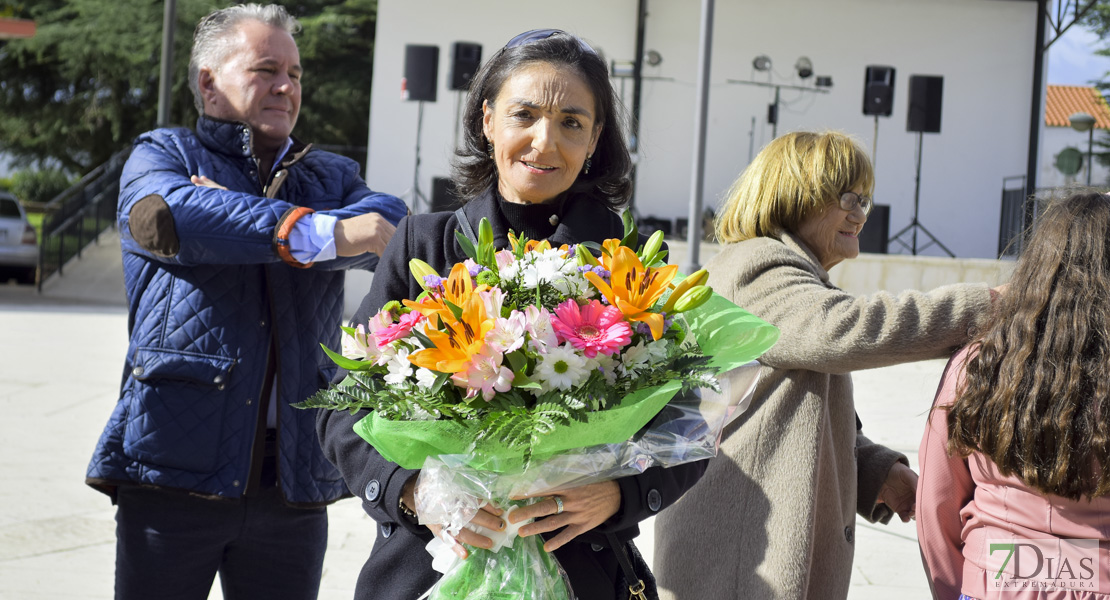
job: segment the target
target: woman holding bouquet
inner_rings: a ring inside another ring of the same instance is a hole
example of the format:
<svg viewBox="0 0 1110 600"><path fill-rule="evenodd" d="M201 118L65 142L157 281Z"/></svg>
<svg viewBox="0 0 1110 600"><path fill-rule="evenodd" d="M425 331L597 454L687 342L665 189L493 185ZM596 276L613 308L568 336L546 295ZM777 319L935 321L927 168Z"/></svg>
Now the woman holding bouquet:
<svg viewBox="0 0 1110 600"><path fill-rule="evenodd" d="M629 198L631 162L620 126L619 104L609 82L606 63L581 39L557 30L535 30L516 36L486 63L472 81L464 116L464 143L457 153L454 181L465 206L460 211L410 216L403 220L379 264L371 289L353 320L363 324L390 300L415 299L423 290L409 273L409 259L420 258L441 275L467 258L454 233L477 230L482 218L492 223L495 248L509 247L508 230L535 240L547 240L554 246L623 237L623 222L616 212ZM520 536L542 535L567 574L575 596L581 600L628 598L628 584L617 557L629 556L637 577L649 582L648 597L655 597L649 571L630 541L639 533L637 523L670 505L699 479L707 463L701 461L668 469L652 468L640 475L569 489L515 511L511 523L535 521L520 528ZM380 524L378 539L357 581L356 598L417 598L438 579L424 546L440 529L417 524L413 492L419 471L405 469L385 459L351 429L365 415L323 410L318 417L318 430L326 455L338 466L351 490L362 498L364 510ZM497 532L508 525L500 508L486 507L470 522ZM464 528L456 536L455 552L465 558L464 544L489 549L490 539ZM618 539L620 548L610 548L609 539Z"/></svg>
<svg viewBox="0 0 1110 600"><path fill-rule="evenodd" d="M844 134L795 132L771 141L737 180L717 216L716 236L726 246L708 263L710 285L721 294L781 329L780 341L759 360L765 365L749 409L725 430L720 453L711 460L702 482L656 521L656 569L662 594L680 598L725 598L830 599L847 597L854 548L855 512L872 521L888 522L895 511L905 521L913 515L916 478L903 455L869 441L860 429L853 403L851 371L946 356L972 336L988 315L993 294L985 284L948 285L927 293L913 291L856 298L831 284L828 269L859 254L858 235L870 213L873 173L867 154Z"/></svg>

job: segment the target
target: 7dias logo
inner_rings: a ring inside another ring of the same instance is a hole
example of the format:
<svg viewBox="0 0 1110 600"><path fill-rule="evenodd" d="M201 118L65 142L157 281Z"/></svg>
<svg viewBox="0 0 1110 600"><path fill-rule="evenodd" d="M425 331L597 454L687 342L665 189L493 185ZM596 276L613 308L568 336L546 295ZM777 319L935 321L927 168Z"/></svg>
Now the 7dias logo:
<svg viewBox="0 0 1110 600"><path fill-rule="evenodd" d="M990 551L985 564L989 575L988 588L1002 592L1040 590L1048 591L1065 590L1088 590L1097 591L1099 587L1098 541L1090 539L989 539L988 545Z"/></svg>

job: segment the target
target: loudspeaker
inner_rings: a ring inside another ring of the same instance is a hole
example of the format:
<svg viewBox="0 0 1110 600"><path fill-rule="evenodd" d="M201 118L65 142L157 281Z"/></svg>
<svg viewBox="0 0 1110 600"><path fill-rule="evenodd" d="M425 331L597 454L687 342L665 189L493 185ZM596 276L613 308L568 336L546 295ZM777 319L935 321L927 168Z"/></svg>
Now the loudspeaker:
<svg viewBox="0 0 1110 600"><path fill-rule="evenodd" d="M451 64L448 76L448 87L452 90L467 90L473 77L480 66L482 48L481 44L466 42L454 42L451 49Z"/></svg>
<svg viewBox="0 0 1110 600"><path fill-rule="evenodd" d="M438 46L418 45L405 45L404 76L402 82L402 99L412 101L424 101L435 102L437 93L439 50Z"/></svg>
<svg viewBox="0 0 1110 600"><path fill-rule="evenodd" d="M860 233L858 237L860 252L885 254L888 252L889 220L890 209L889 205L874 204L865 226Z"/></svg>
<svg viewBox="0 0 1110 600"><path fill-rule="evenodd" d="M452 179L443 177L432 177L432 192L430 212L438 212L453 211L463 205L459 200Z"/></svg>
<svg viewBox="0 0 1110 600"><path fill-rule="evenodd" d="M909 104L907 120L907 132L939 133L941 129L941 122L943 87L943 76L930 76L914 75L910 77L909 94Z"/></svg>
<svg viewBox="0 0 1110 600"><path fill-rule="evenodd" d="M863 101L863 115L891 116L893 109L893 101L895 77L895 71L894 67L873 65L866 67L865 75Z"/></svg>

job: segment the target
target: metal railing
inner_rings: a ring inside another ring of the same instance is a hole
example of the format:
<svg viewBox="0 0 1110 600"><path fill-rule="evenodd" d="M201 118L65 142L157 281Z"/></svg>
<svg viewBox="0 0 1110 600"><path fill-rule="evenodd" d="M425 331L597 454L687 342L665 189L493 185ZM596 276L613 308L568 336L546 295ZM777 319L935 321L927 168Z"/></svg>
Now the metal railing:
<svg viewBox="0 0 1110 600"><path fill-rule="evenodd" d="M60 194L45 205L40 240L37 289L41 293L44 280L56 273L62 276L65 263L75 256L79 258L84 247L96 241L102 231L115 225L115 215L122 168L130 152L128 148L113 155L109 160L86 175L76 184Z"/></svg>
<svg viewBox="0 0 1110 600"><path fill-rule="evenodd" d="M1002 187L999 234L998 243L998 257L1019 255L1024 244L1024 233L1027 229L1026 176L1021 176L1004 177Z"/></svg>

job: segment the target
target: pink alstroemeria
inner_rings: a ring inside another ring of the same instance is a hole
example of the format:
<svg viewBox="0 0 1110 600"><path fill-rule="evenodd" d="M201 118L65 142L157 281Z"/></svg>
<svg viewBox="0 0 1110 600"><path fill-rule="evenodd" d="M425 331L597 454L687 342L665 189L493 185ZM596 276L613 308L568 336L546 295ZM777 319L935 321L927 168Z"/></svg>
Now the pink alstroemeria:
<svg viewBox="0 0 1110 600"><path fill-rule="evenodd" d="M609 356L631 342L631 330L621 311L613 306L605 306L595 299L582 307L573 299L568 299L555 308L555 315L551 321L552 326L561 342L567 342L584 353L587 358L593 358L599 353Z"/></svg>
<svg viewBox="0 0 1110 600"><path fill-rule="evenodd" d="M530 305L525 308L525 328L531 338L530 344L533 349L540 353L546 353L548 348L558 346L559 343L551 324L552 318L551 313L543 308Z"/></svg>
<svg viewBox="0 0 1110 600"><path fill-rule="evenodd" d="M503 293L500 288L494 288L476 293L482 300L485 306L487 315L494 318L499 318L501 315L501 311L503 303Z"/></svg>
<svg viewBox="0 0 1110 600"><path fill-rule="evenodd" d="M512 264L516 260L514 254L509 250L500 250L494 255L497 266L499 270Z"/></svg>
<svg viewBox="0 0 1110 600"><path fill-rule="evenodd" d="M526 327L524 314L519 311L513 311L510 317L496 319L494 328L486 335L485 340L494 350L503 354L512 352L522 347L525 337Z"/></svg>
<svg viewBox="0 0 1110 600"><path fill-rule="evenodd" d="M359 360L375 360L380 353L377 350L370 342L372 335L367 333L366 326L359 324L355 329L356 332L354 336L344 332L341 339L342 348L341 353L344 357Z"/></svg>
<svg viewBox="0 0 1110 600"><path fill-rule="evenodd" d="M374 332L373 335L377 343L378 348L384 347L395 341L408 335L411 329L421 321L425 317L417 311L412 311L401 316L397 323L389 325Z"/></svg>
<svg viewBox="0 0 1110 600"><path fill-rule="evenodd" d="M452 379L457 386L467 388L467 399L475 397L480 392L484 400L491 401L497 392L506 392L510 390L514 374L511 369L502 365L502 355L486 345L482 350L471 357L471 361L466 370L458 372L452 375Z"/></svg>

